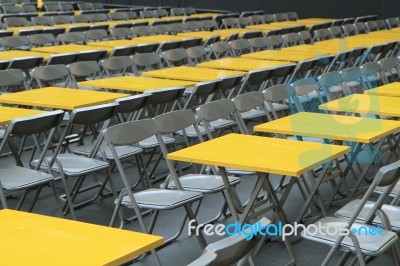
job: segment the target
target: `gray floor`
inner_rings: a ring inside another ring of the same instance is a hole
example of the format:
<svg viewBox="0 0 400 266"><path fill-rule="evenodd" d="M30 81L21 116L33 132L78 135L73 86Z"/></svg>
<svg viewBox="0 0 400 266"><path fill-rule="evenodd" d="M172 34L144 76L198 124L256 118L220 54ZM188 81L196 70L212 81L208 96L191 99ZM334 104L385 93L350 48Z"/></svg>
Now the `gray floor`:
<svg viewBox="0 0 400 266"><path fill-rule="evenodd" d="M185 265L195 259L201 254L201 250L194 236L189 237L186 228L183 233L176 242L159 250L158 255L163 265ZM76 211L78 220L103 225L108 225L111 217L114 206L112 197L106 198L99 198L92 204ZM330 247L300 239L293 243L294 252L297 261L297 265L320 265L329 250ZM272 242L268 241L262 248L255 260L257 265L285 265L289 262L289 258L285 248L282 242L276 241ZM166 236L172 235L183 218L183 211L180 210L162 213L159 218L155 233ZM219 211L223 203L223 197L220 195L207 195L203 201L199 215L200 222L204 221L216 215ZM54 216L60 215L51 192L49 188L45 187L33 212ZM293 220L302 205L303 201L297 188L295 187L290 194L287 203L284 208L288 218ZM239 195L244 202L248 196L255 180L253 176L243 176L242 181L237 188ZM393 265L390 254L383 254L383 255L371 261L369 265ZM137 265L153 265L153 261L152 256L147 256L134 263ZM133 164L126 164L127 170L130 177L137 176ZM0 166L13 163L13 157L3 157L0 161ZM125 229L139 231L138 222L126 225ZM321 192L324 197L328 197L330 189L327 185L323 185ZM15 206L17 201L15 196L9 200L11 207ZM209 244L216 241L219 237L210 237L206 239ZM275 176L271 176L272 183L276 184L279 179ZM219 222L226 224L232 221L232 217ZM329 209L329 213L333 214L336 209L333 207ZM113 177L116 181L120 180L116 172ZM146 216L144 220L149 221L149 216ZM337 260L339 256L338 253L333 261ZM161 171L165 171L165 167L161 166ZM94 180L89 177L88 181ZM266 216L270 217L270 213Z"/></svg>

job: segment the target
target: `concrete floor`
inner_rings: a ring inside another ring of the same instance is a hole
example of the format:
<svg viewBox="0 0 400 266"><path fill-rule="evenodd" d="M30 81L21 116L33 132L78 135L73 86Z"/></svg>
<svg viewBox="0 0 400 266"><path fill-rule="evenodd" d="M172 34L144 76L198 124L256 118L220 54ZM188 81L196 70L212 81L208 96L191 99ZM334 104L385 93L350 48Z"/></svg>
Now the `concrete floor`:
<svg viewBox="0 0 400 266"><path fill-rule="evenodd" d="M189 237L186 228L177 241L157 251L163 265L185 265L196 259L202 252L194 236ZM106 198L99 198L92 204L76 211L77 219L81 221L103 225L108 225L110 221L114 206L112 197ZM298 265L310 266L315 265L320 265L329 250L328 246L323 245L309 241L298 239L293 244L294 254ZM289 261L289 257L282 242L278 241L267 241L255 259L256 265L286 265ZM156 225L155 234L159 234L167 237L173 234L182 220L184 211L180 209L172 211L162 212ZM221 194L205 195L198 217L200 223L216 215L219 211L223 203L223 198ZM33 212L54 216L59 216L60 214L53 197L49 188L45 187ZM301 196L297 187L294 187L290 194L284 209L289 219L293 220L303 203ZM255 177L251 176L243 176L242 181L237 187L238 194L243 202L246 200L255 181ZM394 265L389 254L384 254L379 257L371 261L368 265ZM153 260L152 256L147 256L135 262L138 265L153 265ZM125 164L129 177L136 176L135 166L131 164ZM140 227L136 221L125 226L126 230L131 230L140 231ZM0 166L13 163L13 157L3 157L0 161ZM325 197L329 196L330 187L324 184L321 189L321 194ZM122 188L119 178L118 173L114 173L113 178L117 182L119 187ZM220 238L215 236L206 238L207 242L212 243ZM12 209L16 204L17 200L14 198L8 200ZM219 222L227 224L233 221L231 217L227 219L221 219ZM270 176L272 183L275 184L280 180L275 176ZM330 216L338 209L334 207L329 209ZM332 261L331 266L339 257L339 253L335 257ZM165 172L165 166L161 165L160 172ZM151 216L147 215L144 221L149 222ZM88 176L88 181L92 183L92 178ZM267 217L271 218L271 214L268 212ZM319 213L315 209L313 213ZM353 180L350 176L349 180ZM70 218L69 214L66 218Z"/></svg>

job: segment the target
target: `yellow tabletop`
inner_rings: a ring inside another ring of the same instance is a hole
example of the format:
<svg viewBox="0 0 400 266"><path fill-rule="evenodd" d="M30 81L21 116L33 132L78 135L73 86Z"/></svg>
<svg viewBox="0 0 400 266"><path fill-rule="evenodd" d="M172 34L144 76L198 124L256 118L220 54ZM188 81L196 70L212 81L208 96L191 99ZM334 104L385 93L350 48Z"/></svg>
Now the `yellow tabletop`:
<svg viewBox="0 0 400 266"><path fill-rule="evenodd" d="M373 89L367 90L363 93L370 95L385 96L400 97L400 82L393 82L395 83L390 83Z"/></svg>
<svg viewBox="0 0 400 266"><path fill-rule="evenodd" d="M283 51L292 51L309 52L326 53L330 53L335 54L340 52L349 50L354 49L344 46L344 47L325 45L319 44L317 41L316 43L312 45L306 44L302 45L298 45L284 48L280 49Z"/></svg>
<svg viewBox="0 0 400 266"><path fill-rule="evenodd" d="M322 164L338 157L348 152L350 148L343 146L316 143L296 141L274 138L237 134L230 134L168 154L168 159L173 160L212 165L279 175L297 176L310 170Z"/></svg>
<svg viewBox="0 0 400 266"><path fill-rule="evenodd" d="M87 45L94 46L97 48L101 47L102 48L109 49L117 47L131 46L141 44L156 43L145 40L140 40L135 39L131 40L115 40L107 41L91 42Z"/></svg>
<svg viewBox="0 0 400 266"><path fill-rule="evenodd" d="M8 265L102 265L120 265L163 244L163 238L158 236L86 223L57 218L41 215L11 210L4 209L0 211L1 244L3 256L1 264Z"/></svg>
<svg viewBox="0 0 400 266"><path fill-rule="evenodd" d="M50 56L48 53L44 53L32 51L13 50L9 50L7 51L0 51L0 60L4 60L6 61L18 58L31 57L37 56L39 57L43 57L46 62Z"/></svg>
<svg viewBox="0 0 400 266"><path fill-rule="evenodd" d="M75 53L93 51L107 50L107 52L111 52L112 48L102 47L97 47L88 45L70 44L65 44L67 45L62 45L48 46L32 48L32 51L40 52L45 53L53 53L57 54L66 53Z"/></svg>
<svg viewBox="0 0 400 266"><path fill-rule="evenodd" d="M238 33L240 38L241 37L245 34L243 33L252 32L260 32L260 30L249 29L243 28L235 28L233 29L224 29L216 30L212 31L213 34L220 35L221 37L221 39L226 39L229 35Z"/></svg>
<svg viewBox="0 0 400 266"><path fill-rule="evenodd" d="M264 31L271 30L287 28L301 26L308 26L305 24L303 24L296 21L285 21L283 22L278 22L274 23L264 24L251 25L246 27L248 29L256 30L260 30Z"/></svg>
<svg viewBox="0 0 400 266"><path fill-rule="evenodd" d="M252 59L272 60L281 61L299 62L305 60L318 57L327 55L328 53L324 51L294 51L274 50L267 50L263 51L257 52L241 55L241 58Z"/></svg>
<svg viewBox="0 0 400 266"><path fill-rule="evenodd" d="M391 116L400 117L400 97L391 97L381 96L362 94L354 94L320 105L318 109L325 110L343 112L348 112L366 114L380 115L385 116Z"/></svg>
<svg viewBox="0 0 400 266"><path fill-rule="evenodd" d="M161 42L176 41L180 41L186 39L188 39L188 37L179 36L173 35L165 35L159 34L161 35L152 35L150 36L136 37L131 40L138 42L148 42L146 43L154 42L152 43L156 42L160 43Z"/></svg>
<svg viewBox="0 0 400 266"><path fill-rule="evenodd" d="M219 34L209 31L197 31L193 32L188 32L178 33L177 36L187 37L196 38L201 38L204 40L208 39L208 38L216 36L220 36L221 39L227 39L225 38L229 35L227 34L223 36L222 36Z"/></svg>
<svg viewBox="0 0 400 266"><path fill-rule="evenodd" d="M44 88L36 89L8 94L0 95L0 103L17 105L32 106L47 108L54 108L68 110L72 110L78 108L108 103L112 102L116 99L128 96L128 94L114 93L94 91L67 88L53 87L46 87Z"/></svg>
<svg viewBox="0 0 400 266"><path fill-rule="evenodd" d="M245 72L222 70L212 69L192 67L184 66L179 67L165 68L163 69L144 72L143 71L142 76L171 79L183 80L192 81L198 82L207 81L218 79L224 77L240 75L244 76L246 74Z"/></svg>
<svg viewBox="0 0 400 266"><path fill-rule="evenodd" d="M294 135L345 141L366 143L369 144L395 132L400 131L400 122L398 121L376 119L370 118L349 116L325 114L319 113L302 112L269 122L258 125L254 127L255 131L289 135Z"/></svg>
<svg viewBox="0 0 400 266"><path fill-rule="evenodd" d="M291 62L279 61L274 61L258 60L238 58L222 58L224 59L219 59L201 63L196 66L198 67L207 68L224 69L228 70L247 71L271 68L284 65L292 64Z"/></svg>
<svg viewBox="0 0 400 266"><path fill-rule="evenodd" d="M172 80L156 78L141 77L127 76L122 76L120 77L116 77L79 82L79 85L99 88L110 89L122 90L138 92L143 92L148 91L168 88L175 87L193 87L195 83L190 81Z"/></svg>
<svg viewBox="0 0 400 266"><path fill-rule="evenodd" d="M18 108L0 106L0 125L4 125L9 123L11 120L28 116L44 113L44 111L30 109Z"/></svg>

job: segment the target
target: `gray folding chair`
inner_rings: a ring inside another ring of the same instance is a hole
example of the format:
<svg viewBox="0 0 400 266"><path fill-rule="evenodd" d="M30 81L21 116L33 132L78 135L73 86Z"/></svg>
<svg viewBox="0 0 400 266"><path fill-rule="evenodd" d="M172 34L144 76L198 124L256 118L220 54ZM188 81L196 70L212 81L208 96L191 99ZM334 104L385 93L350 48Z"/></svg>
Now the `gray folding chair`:
<svg viewBox="0 0 400 266"><path fill-rule="evenodd" d="M64 33L60 35L57 37L57 41L61 43L62 44L86 44L87 42L85 34L82 32L67 32L69 33Z"/></svg>
<svg viewBox="0 0 400 266"><path fill-rule="evenodd" d="M8 165L0 167L0 199L4 209L8 207L4 192L23 192L16 208L20 209L29 191L37 187L37 190L28 211L32 211L35 204L44 185L50 185L52 189L57 205L62 209L55 186L54 180L54 176L38 171L40 167L36 166L32 170L24 166L19 156L19 152L14 139L23 137L23 143L26 138L31 136L34 141L34 147L30 159L36 158L40 164L47 164L45 157L50 146L56 130L60 124L64 115L63 111L59 110L57 111L49 112L18 119L12 120L8 126L0 147L0 154L4 151L5 145L9 145L16 160L16 165ZM39 141L39 136L45 136L45 140L44 145ZM38 158L34 155L38 152ZM19 148L23 149L23 145Z"/></svg>
<svg viewBox="0 0 400 266"><path fill-rule="evenodd" d="M133 30L130 28L115 28L111 30L110 31L110 36L115 39L129 39L133 38L134 34Z"/></svg>
<svg viewBox="0 0 400 266"><path fill-rule="evenodd" d="M31 19L34 25L51 26L55 25L54 24L54 21L52 17L48 16L40 16L36 17L32 17Z"/></svg>
<svg viewBox="0 0 400 266"><path fill-rule="evenodd" d="M26 36L11 36L7 37L4 37L0 38L0 43L1 47L5 50L30 50L31 48L31 44Z"/></svg>
<svg viewBox="0 0 400 266"><path fill-rule="evenodd" d="M350 94L349 88L345 85L345 80L344 82L343 77L339 72L335 71L325 73L319 76L318 78L318 82L323 93L329 102L330 101ZM350 73L348 73L349 75L346 76L350 82ZM352 84L349 85L353 85L353 87L357 85L357 84Z"/></svg>
<svg viewBox="0 0 400 266"><path fill-rule="evenodd" d="M362 65L361 66L361 72L364 79L369 89L374 88L382 84L382 81L381 68L378 62L370 62Z"/></svg>
<svg viewBox="0 0 400 266"><path fill-rule="evenodd" d="M279 84L267 88L263 91L262 92L265 100L267 104L268 110L269 111L271 112L274 119L278 119L278 112L283 111L287 112L286 111L290 108L287 104L288 100L290 97L290 93L287 84Z"/></svg>
<svg viewBox="0 0 400 266"><path fill-rule="evenodd" d="M48 45L56 45L56 40L53 34L45 33L40 33L42 34L37 34L29 35L28 38L30 42L33 47L40 47Z"/></svg>
<svg viewBox="0 0 400 266"><path fill-rule="evenodd" d="M337 249L344 252L339 261L344 264L352 254L355 258L351 264L354 264L357 260L360 265L366 265L366 258L378 256L387 250L391 250L394 265L399 265L400 261L400 252L397 244L398 238L397 234L391 231L390 222L382 207L385 200L390 192L396 184L400 177L399 172L400 163L397 162L381 168L373 179L371 185L360 201L349 203L356 208L351 208L350 213L348 210L348 205L336 213L340 218L326 217L321 219L314 223L315 226L324 226L324 228L331 227L335 228L335 233L327 234L324 232L317 232L311 235L306 231L302 231L302 237L309 240L322 244L329 245L331 249L321 265L328 265ZM365 231L369 230L370 226L377 214L380 218L384 227L380 234L366 235ZM377 202L368 204L368 200L374 190L378 185L386 187L384 193L378 198ZM371 206L366 208L366 204ZM344 215L346 219L342 218Z"/></svg>
<svg viewBox="0 0 400 266"><path fill-rule="evenodd" d="M84 33L86 37L87 41L101 41L106 40L109 38L107 30L101 29L95 29L91 30L88 30Z"/></svg>
<svg viewBox="0 0 400 266"><path fill-rule="evenodd" d="M143 53L137 54L139 53L132 55L132 60L135 67L135 74L138 75L142 72L145 71L162 68L162 63L160 55L156 53Z"/></svg>
<svg viewBox="0 0 400 266"><path fill-rule="evenodd" d="M264 100L261 92L257 91L253 91L236 96L233 100L235 107L239 114L243 118L240 120L244 122L242 126L245 132L251 132L245 122L256 120L261 120L263 122L271 121L272 119L269 112Z"/></svg>
<svg viewBox="0 0 400 266"><path fill-rule="evenodd" d="M134 73L134 66L133 62L129 56L116 56L118 57L113 57L107 58L101 61L101 65L103 69L103 75L110 77L113 76L123 76L131 74L129 73Z"/></svg>
<svg viewBox="0 0 400 266"><path fill-rule="evenodd" d="M5 93L19 91L24 90L28 90L29 88L26 82L26 78L24 73L22 70L16 69L9 69L7 70L0 70L0 87L1 89L0 94Z"/></svg>
<svg viewBox="0 0 400 266"><path fill-rule="evenodd" d="M195 46L193 47L187 48L186 51L193 65L209 60L210 53L205 47L201 46Z"/></svg>
<svg viewBox="0 0 400 266"><path fill-rule="evenodd" d="M253 49L253 51L261 51L269 48L270 47L269 44L268 39L267 41L266 37L254 37L256 38L251 38L248 40L250 43Z"/></svg>
<svg viewBox="0 0 400 266"><path fill-rule="evenodd" d="M247 261L251 258L253 250L259 246L263 244L264 238L259 235L248 240L245 234L238 234L223 239L208 245L198 259L187 265L190 266L203 266L208 265L212 266L217 265L237 265L239 266L246 265ZM272 222L264 217L256 223L266 227Z"/></svg>
<svg viewBox="0 0 400 266"><path fill-rule="evenodd" d="M230 57L228 56L234 57L235 55L234 51L233 51L232 47L228 42L224 41L221 41L211 44L211 49L212 53L215 58Z"/></svg>
<svg viewBox="0 0 400 266"><path fill-rule="evenodd" d="M167 66L170 67L184 65L193 65L190 59L186 50L187 49L181 48L177 48L175 49L171 49L163 52L161 56L166 63Z"/></svg>
<svg viewBox="0 0 400 266"><path fill-rule="evenodd" d="M64 186L65 194L63 198L69 203L68 207L73 218L76 219L75 214L75 208L84 206L92 202L98 198L106 185L109 178L107 170L109 166L108 162L101 160L95 159L102 140L102 135L98 133L95 125L102 124L101 130L108 127L110 120L115 114L117 110L118 104L112 103L96 106L76 109L71 112L68 122L59 140L53 155L46 158L48 163L47 167L41 163L40 167L48 169L48 171L56 173L60 176ZM72 139L77 139L78 144L82 145L88 127L91 131L94 140L94 144L92 149L86 157L69 152L71 148L70 145ZM101 171L107 172L106 178L104 182L97 181L93 186L82 188L83 183L88 175L94 174ZM79 193L84 192L99 187L101 188L98 191L92 198L76 203L76 198ZM82 128L78 132L78 136L69 137L73 132L73 126ZM70 190L66 181L67 177L75 180L74 184ZM34 166L38 165L38 161L33 161Z"/></svg>
<svg viewBox="0 0 400 266"><path fill-rule="evenodd" d="M153 29L149 26L136 26L131 28L133 32L135 37L145 36L154 35Z"/></svg>
<svg viewBox="0 0 400 266"><path fill-rule="evenodd" d="M109 12L108 15L110 19L110 20L114 21L115 20L128 20L128 14L125 12L121 12L121 11L119 12Z"/></svg>
<svg viewBox="0 0 400 266"><path fill-rule="evenodd" d="M6 17L5 19L4 17L4 22L7 26L8 27L18 27L29 26L30 24L26 17Z"/></svg>
<svg viewBox="0 0 400 266"><path fill-rule="evenodd" d="M283 38L285 42L285 46L291 46L300 44L301 40L300 35L299 37L298 33L292 32L290 33L285 34L281 37Z"/></svg>
<svg viewBox="0 0 400 266"><path fill-rule="evenodd" d="M243 54L253 52L252 47L250 43L247 39L237 39L239 40L234 40L229 43L231 46L234 52L235 56L239 56Z"/></svg>
<svg viewBox="0 0 400 266"><path fill-rule="evenodd" d="M391 58L386 58L382 59L378 62L381 68L381 72L383 83L387 84L391 82L396 82L400 80L400 70L399 65L397 61L397 58L393 57L389 57Z"/></svg>
<svg viewBox="0 0 400 266"><path fill-rule="evenodd" d="M102 78L102 75L101 70L97 62L95 61L83 61L81 62L77 62L67 65L67 67L71 75L72 82L73 82L75 86L73 87L79 88L78 82L81 81L89 80L98 78Z"/></svg>
<svg viewBox="0 0 400 266"><path fill-rule="evenodd" d="M64 65L58 64L60 65L50 65L37 67L32 70L32 77L36 82L39 87L45 87L53 85L57 86L66 87L74 86L74 82L71 79L70 74L67 67Z"/></svg>
<svg viewBox="0 0 400 266"><path fill-rule="evenodd" d="M178 177L183 190L198 192L206 194L225 193L224 183L221 176L213 174L210 175L206 174L199 174L197 168L193 166L195 173L182 174L182 168L177 161L176 163L177 170L170 170L170 174L162 185L163 188L177 189L173 180ZM188 147L193 140L193 137L186 136L186 129L190 128L194 130L196 140L202 142L203 139L195 117L192 111L187 109L188 110L182 110L166 113L158 116L153 119L155 122L160 133L174 136L177 132L184 137L185 140L182 148ZM206 222L208 224L216 221L220 218L227 207L227 205L224 201L221 212L214 218ZM240 181L238 177L228 176L230 186L235 187ZM165 160L167 159L168 150L161 146L161 150ZM197 215L200 206L200 202L196 207L195 214ZM181 231L183 228L185 219L181 226ZM216 168L212 172L217 173ZM179 170L180 176L176 175ZM176 177L172 180L170 179L174 176Z"/></svg>
<svg viewBox="0 0 400 266"><path fill-rule="evenodd" d="M273 36L268 36L266 37L266 41L267 41L270 48L271 49L279 49L283 47L284 45L284 40L281 36L275 35L271 35Z"/></svg>
<svg viewBox="0 0 400 266"><path fill-rule="evenodd" d="M116 148L122 145L134 145L147 138L156 137L161 148L166 149L165 146L154 120L150 119L139 120L116 125L102 131L103 140L109 147L114 157L119 174L124 184L124 189L116 202L116 205L110 225L114 224L116 217L120 212L120 207L123 206L134 210L136 216L140 224L142 231L146 233L152 233L160 211L174 209L184 207L189 220L195 220L195 216L191 208L191 204L195 203L203 198L202 193L182 190L182 186L177 176L172 176L177 188L176 190L170 189L159 189L153 188L133 193L131 189L131 185L128 179L123 166L117 155ZM141 210L149 210L153 211L153 216L148 227L144 223ZM201 246L205 246L205 241L202 235L198 239ZM166 161L168 168L174 172L174 167L170 161ZM169 244L170 240L166 240L163 244Z"/></svg>
<svg viewBox="0 0 400 266"><path fill-rule="evenodd" d="M291 90L291 95L290 99L293 103L298 112L310 111L311 112L318 112L318 105L324 103L318 83L315 78L306 78L294 82L290 84Z"/></svg>

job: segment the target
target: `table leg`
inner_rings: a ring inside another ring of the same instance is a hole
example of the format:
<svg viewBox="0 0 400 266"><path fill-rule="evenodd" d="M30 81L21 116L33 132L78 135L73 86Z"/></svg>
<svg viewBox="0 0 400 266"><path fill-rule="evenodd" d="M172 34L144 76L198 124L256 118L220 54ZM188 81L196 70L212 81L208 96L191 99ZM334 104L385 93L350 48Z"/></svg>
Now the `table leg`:
<svg viewBox="0 0 400 266"><path fill-rule="evenodd" d="M233 199L235 198L233 194L232 188L233 189L234 189L230 184L229 182L228 175L224 167L218 167L224 184L224 192L226 199L228 205L231 212L233 218L237 221L239 221L239 218L236 205Z"/></svg>

